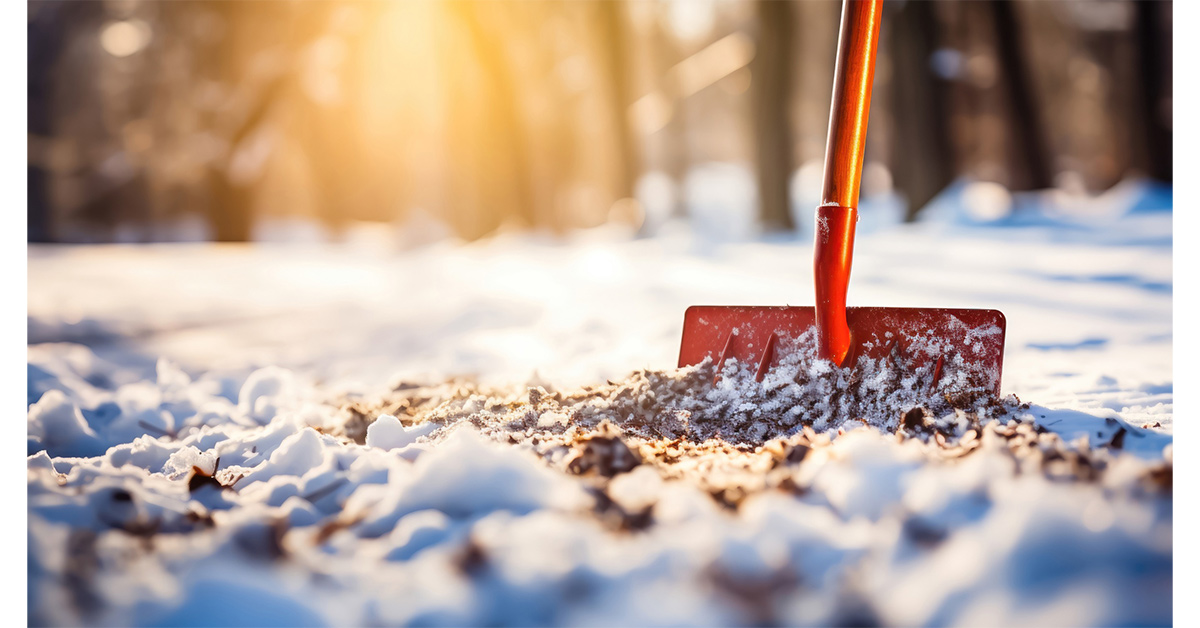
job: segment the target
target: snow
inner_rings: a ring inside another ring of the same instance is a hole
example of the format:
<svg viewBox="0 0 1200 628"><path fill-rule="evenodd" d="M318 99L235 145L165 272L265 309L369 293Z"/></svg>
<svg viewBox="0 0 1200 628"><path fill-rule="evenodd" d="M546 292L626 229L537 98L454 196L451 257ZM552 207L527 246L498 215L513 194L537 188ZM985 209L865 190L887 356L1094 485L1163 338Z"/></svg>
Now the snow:
<svg viewBox="0 0 1200 628"><path fill-rule="evenodd" d="M60 390L51 390L29 408L28 423L29 448L31 452L43 450L56 456L74 457L83 456L95 456L101 454L105 449L98 436L84 418L78 407L71 403Z"/></svg>
<svg viewBox="0 0 1200 628"><path fill-rule="evenodd" d="M432 431L431 426L427 425L409 428L405 428L396 417L385 414L380 416L367 428L365 444L370 447L376 447L388 450L405 448L417 441L419 437L424 436Z"/></svg>
<svg viewBox="0 0 1200 628"><path fill-rule="evenodd" d="M712 209L733 200L714 197L691 231L669 223L652 239L607 227L562 238L513 233L479 243L363 244L30 247L28 373L29 619L32 624L276 625L453 624L991 624L1075 625L1165 623L1171 620L1172 523L1171 220L1169 192L1133 181L1087 203L1016 195L1006 216L970 210L971 183L952 186L918 225L896 225L881 208L865 207L850 296L852 304L999 308L1008 319L1002 402L950 402L913 387L888 388L885 366L867 365L867 397L855 406L826 402L846 376L798 348L759 385L743 365L729 364L715 387L711 365L673 370L683 311L688 304L805 304L812 289L809 238L749 237L749 227Z"/></svg>
<svg viewBox="0 0 1200 628"><path fill-rule="evenodd" d="M623 508L627 511L635 511L655 505L659 501L659 497L663 488L663 481L660 475L653 469L647 466L638 466L629 472L614 477L608 488L609 496Z"/></svg>

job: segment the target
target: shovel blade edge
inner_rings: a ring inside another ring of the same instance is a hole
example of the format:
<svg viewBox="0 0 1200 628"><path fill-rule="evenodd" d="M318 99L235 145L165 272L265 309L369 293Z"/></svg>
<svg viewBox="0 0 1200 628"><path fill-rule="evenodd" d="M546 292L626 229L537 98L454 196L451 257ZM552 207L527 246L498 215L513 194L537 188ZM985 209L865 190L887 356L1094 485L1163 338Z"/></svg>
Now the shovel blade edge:
<svg viewBox="0 0 1200 628"><path fill-rule="evenodd" d="M862 356L877 359L885 357L898 348L916 365L943 360L960 360L989 378L995 395L999 397L1006 323L1003 312L986 309L856 307L846 308L853 347L845 365L852 365ZM696 365L708 357L719 365L732 358L758 367L759 379L779 357L775 348L780 340L798 338L815 326L815 308L786 306L692 306L686 310L678 366Z"/></svg>

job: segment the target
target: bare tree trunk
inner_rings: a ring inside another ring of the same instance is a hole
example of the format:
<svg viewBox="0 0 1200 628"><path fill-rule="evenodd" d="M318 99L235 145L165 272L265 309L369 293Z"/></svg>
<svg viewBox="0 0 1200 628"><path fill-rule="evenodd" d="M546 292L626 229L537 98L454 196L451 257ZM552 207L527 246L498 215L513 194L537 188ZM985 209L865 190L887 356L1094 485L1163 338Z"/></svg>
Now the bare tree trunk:
<svg viewBox="0 0 1200 628"><path fill-rule="evenodd" d="M675 92L672 86L668 86L667 93L672 100L670 117L665 126L657 133L662 146L663 162L663 169L676 189L670 214L671 218L686 218L688 214L687 202L684 196L684 183L690 166L686 112L686 99L675 99ZM667 77L672 67L684 59L684 55L660 21L656 21L652 36L655 68L658 77Z"/></svg>
<svg viewBox="0 0 1200 628"><path fill-rule="evenodd" d="M1138 75L1143 83L1136 91L1142 123L1146 174L1153 178L1167 182L1172 181L1172 136L1170 126L1163 121L1169 115L1163 110L1164 78L1170 76L1169 62L1164 60L1161 23L1162 7L1159 1L1134 2Z"/></svg>
<svg viewBox="0 0 1200 628"><path fill-rule="evenodd" d="M217 242L248 242L252 237L255 181L238 181L232 176L230 161L232 155L264 122L283 91L288 75L279 74L262 86L253 96L253 101L241 117L226 129L230 154L218 163L210 165L207 175L208 191L208 218ZM224 84L232 86L242 84L246 79L246 67L249 62L244 56L245 52L239 44L253 37L254 29L263 23L264 18L258 6L241 3L219 3L215 5L225 26L225 38L214 61L218 75Z"/></svg>
<svg viewBox="0 0 1200 628"><path fill-rule="evenodd" d="M67 22L61 13L74 9L70 5L40 4L29 4L28 37L28 80L27 87L28 133L40 139L47 147L55 138L53 121L55 82L57 76L54 69L67 45ZM54 242L54 209L49 196L51 174L44 158L29 161L27 165L27 242Z"/></svg>
<svg viewBox="0 0 1200 628"><path fill-rule="evenodd" d="M486 106L487 128L497 136L495 142L486 142L485 184L483 201L504 197L502 190L507 189L510 206L501 208L506 215L515 215L525 226L532 227L538 224L530 183L525 124L521 119L519 94L516 88L507 53L505 39L497 36L494 30L483 23L479 14L482 4L463 4L462 15L473 46L475 57L482 69L487 91L493 96ZM513 10L513 4L503 4L505 12Z"/></svg>
<svg viewBox="0 0 1200 628"><path fill-rule="evenodd" d="M213 239L218 242L248 242L251 238L253 223L253 195L251 186L234 183L222 172L213 169L208 174L208 184L209 217L213 231Z"/></svg>
<svg viewBox="0 0 1200 628"><path fill-rule="evenodd" d="M952 181L954 174L953 152L946 127L949 99L944 81L933 73L929 60L938 46L938 26L933 2L906 2L898 10L892 24L891 52L893 68L893 134L891 166L896 189L906 197L908 204L906 220L913 221L920 210Z"/></svg>
<svg viewBox="0 0 1200 628"><path fill-rule="evenodd" d="M1009 157L1010 167L1013 174L1012 188L1021 190L1049 189L1053 184L1045 133L1036 102L1030 73L1022 54L1026 49L1023 40L1023 33L1018 23L1012 0L990 0L989 5L993 20L1000 71L1004 92L1008 99L1012 118L1014 148Z"/></svg>
<svg viewBox="0 0 1200 628"><path fill-rule="evenodd" d="M758 48L751 67L753 93L755 150L757 159L756 172L759 193L760 219L766 230L790 231L795 229L790 210L789 180L792 172L792 135L789 114L792 72L792 6L788 1L758 0L756 4L759 27Z"/></svg>
<svg viewBox="0 0 1200 628"><path fill-rule="evenodd" d="M629 66L626 54L629 47L628 35L622 12L624 4L614 0L599 3L601 28L604 34L603 43L610 84L612 122L618 161L616 189L617 199L634 197L636 181L640 171L640 161L629 119L628 111L631 104Z"/></svg>

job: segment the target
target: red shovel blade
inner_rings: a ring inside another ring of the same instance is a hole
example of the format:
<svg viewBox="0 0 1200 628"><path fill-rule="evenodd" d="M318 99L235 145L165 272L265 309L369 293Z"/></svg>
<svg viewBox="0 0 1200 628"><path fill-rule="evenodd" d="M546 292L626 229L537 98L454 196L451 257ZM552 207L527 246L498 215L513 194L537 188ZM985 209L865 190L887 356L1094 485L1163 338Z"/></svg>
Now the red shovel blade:
<svg viewBox="0 0 1200 628"><path fill-rule="evenodd" d="M846 309L852 344L845 366L853 366L861 358L884 359L899 351L913 368L934 364L929 387L935 390L943 374L943 364L966 366L983 377L982 387L999 396L1006 324L1004 315L998 310L926 308L852 307ZM814 307L768 306L692 306L686 310L679 362L680 367L698 364L709 357L719 369L731 358L756 367L758 381L779 359L777 347L781 340L798 338L816 325Z"/></svg>

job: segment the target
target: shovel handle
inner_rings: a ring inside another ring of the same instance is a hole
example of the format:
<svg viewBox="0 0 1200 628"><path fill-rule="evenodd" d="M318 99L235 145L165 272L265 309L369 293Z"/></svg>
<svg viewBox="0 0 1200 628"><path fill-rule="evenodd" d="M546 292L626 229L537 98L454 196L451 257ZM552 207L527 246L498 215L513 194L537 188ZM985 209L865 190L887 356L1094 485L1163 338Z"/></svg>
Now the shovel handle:
<svg viewBox="0 0 1200 628"><path fill-rule="evenodd" d="M819 356L842 365L852 345L846 317L846 296L850 273L867 126L883 0L844 0L843 4L825 160L822 202L816 213L814 268Z"/></svg>
<svg viewBox="0 0 1200 628"><path fill-rule="evenodd" d="M836 205L854 209L858 203L877 46L882 10L882 0L845 0L843 5L824 167L822 205Z"/></svg>

